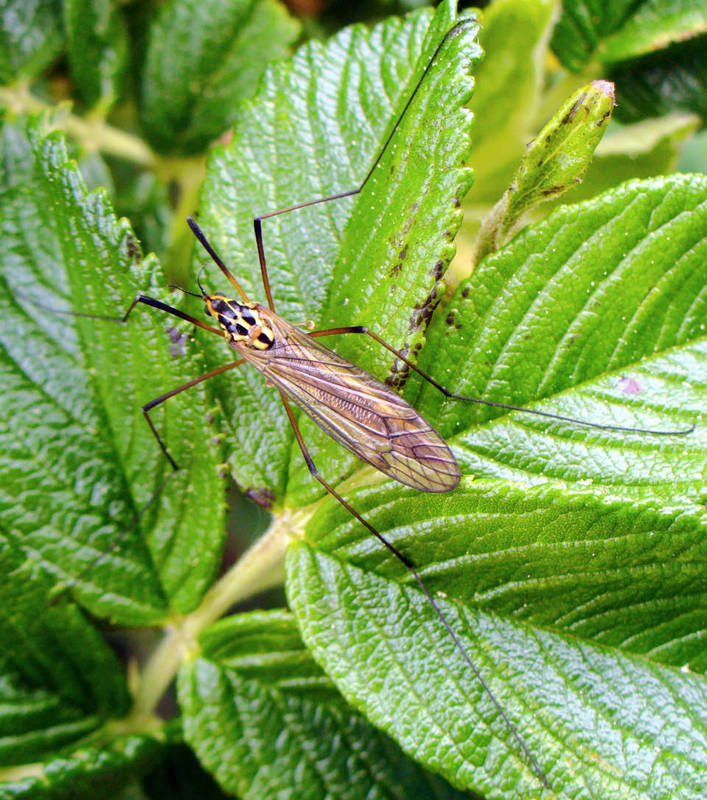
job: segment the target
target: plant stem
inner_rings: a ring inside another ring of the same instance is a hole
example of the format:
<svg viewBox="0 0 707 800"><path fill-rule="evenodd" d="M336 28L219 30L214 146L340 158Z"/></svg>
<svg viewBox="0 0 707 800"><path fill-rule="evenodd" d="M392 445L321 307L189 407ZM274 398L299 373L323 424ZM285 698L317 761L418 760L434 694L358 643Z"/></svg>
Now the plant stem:
<svg viewBox="0 0 707 800"><path fill-rule="evenodd" d="M141 138L112 127L101 118L85 119L66 111L60 111L61 107L46 103L33 95L25 84L17 84L12 87L0 87L0 105L19 115L40 113L44 111L55 111L53 123L61 127L70 135L79 141L83 149L89 152L99 151L147 167L154 167L158 158Z"/></svg>
<svg viewBox="0 0 707 800"><path fill-rule="evenodd" d="M140 678L130 716L137 718L150 717L162 695L172 681L182 660L199 649L196 641L200 632L208 625L219 618L234 604L281 582L285 549L290 539L301 535L307 520L312 515L314 506L304 509L286 510L275 516L268 530L244 555L236 564L217 581L205 595L199 607L184 617L176 618L166 625L164 638L149 659Z"/></svg>
<svg viewBox="0 0 707 800"><path fill-rule="evenodd" d="M194 641L203 628L220 617L234 604L281 582L285 549L291 538L300 538L306 522L312 514L311 509L285 510L275 517L265 533L243 556L236 564L217 581L205 595L199 608L186 617L181 629L187 637Z"/></svg>
<svg viewBox="0 0 707 800"><path fill-rule="evenodd" d="M177 205L172 215L168 248L163 261L163 266L169 282L186 286L190 276L189 261L195 239L185 223L186 217L198 210L199 192L205 176L205 157L196 156L189 159L163 159L157 171L158 176L167 182L175 178L179 184L179 189Z"/></svg>

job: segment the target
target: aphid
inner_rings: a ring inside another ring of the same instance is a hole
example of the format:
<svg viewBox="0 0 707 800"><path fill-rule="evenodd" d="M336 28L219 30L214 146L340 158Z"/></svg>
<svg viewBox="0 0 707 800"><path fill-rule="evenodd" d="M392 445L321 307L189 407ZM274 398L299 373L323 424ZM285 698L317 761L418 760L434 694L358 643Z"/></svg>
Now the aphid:
<svg viewBox="0 0 707 800"><path fill-rule="evenodd" d="M423 417L387 386L320 343L319 337L340 334L361 334L369 337L450 398L524 412L604 430L639 430L634 428L599 424L455 394L444 388L375 333L360 325L305 332L277 315L269 282L262 233L262 220L317 204L354 195L363 190L390 144L408 108L446 40L465 24L464 20L450 30L434 52L366 177L358 188L273 211L254 220L255 235L267 307L250 300L194 220L188 219L192 231L237 292L237 300L222 294L208 294L199 281L200 297L213 324L204 322L165 303L140 293L121 319L125 322L137 304L147 304L224 338L237 355L235 359L148 402L142 410L152 432L173 469L179 469L150 416L150 411L175 395L217 375L249 362L278 390L307 466L313 477L409 570L458 650L487 693L541 785L550 789L546 776L472 660L412 562L369 523L318 472L299 429L290 403L296 404L326 432L347 449L391 478L421 491L442 492L454 490L460 481L460 470L449 446ZM684 434L690 431L642 431L651 434Z"/></svg>

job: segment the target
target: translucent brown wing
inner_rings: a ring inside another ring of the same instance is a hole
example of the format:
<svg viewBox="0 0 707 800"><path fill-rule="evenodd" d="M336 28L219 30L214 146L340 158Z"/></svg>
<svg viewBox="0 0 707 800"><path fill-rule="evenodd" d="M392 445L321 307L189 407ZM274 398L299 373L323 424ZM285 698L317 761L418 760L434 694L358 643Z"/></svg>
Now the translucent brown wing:
<svg viewBox="0 0 707 800"><path fill-rule="evenodd" d="M241 351L251 363L308 415L327 433L349 450L390 477L422 491L435 492L449 491L459 485L460 473L456 460L444 440L412 407L393 391L361 369L271 312L268 316L275 334L274 346L266 351Z"/></svg>

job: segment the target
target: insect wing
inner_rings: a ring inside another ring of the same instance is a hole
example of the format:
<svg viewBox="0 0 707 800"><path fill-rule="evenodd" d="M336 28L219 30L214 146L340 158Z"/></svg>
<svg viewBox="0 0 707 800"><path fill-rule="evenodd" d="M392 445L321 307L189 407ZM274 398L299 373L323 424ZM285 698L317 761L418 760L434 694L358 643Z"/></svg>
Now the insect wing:
<svg viewBox="0 0 707 800"><path fill-rule="evenodd" d="M435 492L449 491L457 486L460 478L458 465L447 444L420 414L393 391L367 373L284 320L271 314L276 343L268 352L248 354L249 360L327 433L356 455L392 478L422 491Z"/></svg>

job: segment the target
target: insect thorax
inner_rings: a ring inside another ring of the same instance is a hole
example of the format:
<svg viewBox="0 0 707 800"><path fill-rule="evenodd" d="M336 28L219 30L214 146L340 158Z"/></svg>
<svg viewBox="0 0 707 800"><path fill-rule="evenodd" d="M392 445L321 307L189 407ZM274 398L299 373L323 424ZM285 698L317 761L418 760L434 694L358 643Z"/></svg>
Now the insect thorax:
<svg viewBox="0 0 707 800"><path fill-rule="evenodd" d="M258 304L237 301L222 295L211 295L204 298L206 303L205 310L208 315L214 317L225 334L230 343L240 343L256 350L267 350L272 347L274 340L273 330L260 312Z"/></svg>

